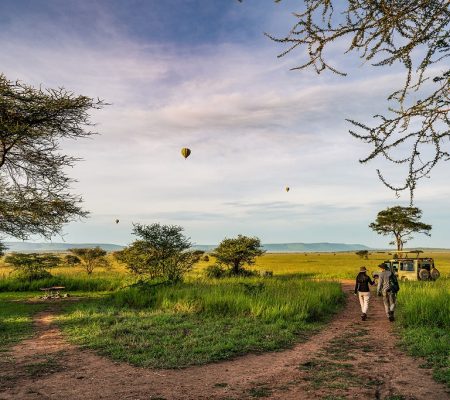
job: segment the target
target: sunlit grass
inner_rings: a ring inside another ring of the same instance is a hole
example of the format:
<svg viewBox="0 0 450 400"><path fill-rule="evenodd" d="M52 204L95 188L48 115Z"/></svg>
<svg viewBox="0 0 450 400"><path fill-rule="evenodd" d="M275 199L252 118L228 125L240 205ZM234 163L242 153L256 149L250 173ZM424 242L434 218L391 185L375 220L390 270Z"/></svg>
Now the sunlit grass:
<svg viewBox="0 0 450 400"><path fill-rule="evenodd" d="M413 355L425 357L429 366L434 368L434 377L438 380L446 383L450 388L450 279L442 279L435 282L409 282L402 285L398 296L399 312L399 323L402 328L401 333L404 342L409 350Z"/></svg>
<svg viewBox="0 0 450 400"><path fill-rule="evenodd" d="M307 281L299 278L287 279L268 278L230 279L223 280L206 280L169 286L157 286L143 290L134 288L116 292L107 299L86 304L73 304L65 315L60 320L64 330L72 340L79 344L96 349L118 360L124 360L137 365L174 368L220 360L247 353L274 350L290 346L321 325L341 306L344 296L338 283Z"/></svg>

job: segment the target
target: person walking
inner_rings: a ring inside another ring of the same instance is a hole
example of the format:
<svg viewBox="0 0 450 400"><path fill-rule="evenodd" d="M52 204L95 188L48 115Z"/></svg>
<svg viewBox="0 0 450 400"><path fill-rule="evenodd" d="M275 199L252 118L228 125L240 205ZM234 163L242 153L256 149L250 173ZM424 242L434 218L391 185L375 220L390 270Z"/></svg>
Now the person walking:
<svg viewBox="0 0 450 400"><path fill-rule="evenodd" d="M366 267L362 266L356 278L354 293L358 296L361 308L361 318L364 322L367 318L367 314L369 305L370 297L370 293L369 284L374 286L375 282L367 275L367 271Z"/></svg>
<svg viewBox="0 0 450 400"><path fill-rule="evenodd" d="M382 271L380 272L378 281L377 292L378 296L383 296L383 301L386 315L391 322L395 320L394 315L394 309L395 311L397 292L399 291L399 287L397 278L394 273L390 271L387 264L382 263L378 266Z"/></svg>

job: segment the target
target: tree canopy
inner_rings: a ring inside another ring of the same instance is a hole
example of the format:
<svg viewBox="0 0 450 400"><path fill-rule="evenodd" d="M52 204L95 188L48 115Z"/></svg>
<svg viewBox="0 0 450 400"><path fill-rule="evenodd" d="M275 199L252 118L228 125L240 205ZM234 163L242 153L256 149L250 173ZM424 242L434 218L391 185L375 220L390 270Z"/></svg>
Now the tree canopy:
<svg viewBox="0 0 450 400"><path fill-rule="evenodd" d="M20 278L30 281L45 278L52 277L48 270L55 267L60 263L60 258L53 254L37 253L10 253L5 258L5 262L12 267L18 273Z"/></svg>
<svg viewBox="0 0 450 400"><path fill-rule="evenodd" d="M241 272L245 264L250 265L254 264L256 257L265 253L261 246L260 239L256 237L248 237L243 235L239 235L235 238L226 238L222 240L212 255L216 258L218 263L231 267L231 272L235 275L239 275Z"/></svg>
<svg viewBox="0 0 450 400"><path fill-rule="evenodd" d="M371 145L372 149L368 155L359 159L362 164L379 157L399 166L404 165L407 171L403 184L393 184L377 169L378 176L385 185L396 192L408 190L412 201L417 182L428 174L440 160L449 160L448 141L450 137L449 120L450 70L445 62L450 50L450 8L447 0L392 1L367 0L303 0L304 10L293 14L297 20L286 36L278 37L266 34L271 39L287 47L279 56L280 58L298 49L304 58L294 70L312 68L318 73L328 70L340 75L347 75L344 71L338 70L327 58L326 53L335 45L347 44L345 54L356 52L365 63L378 67L388 67L398 63L404 67L404 83L388 95L387 112L383 115L375 115L376 122L372 124L349 119L356 129L349 131L356 138Z"/></svg>
<svg viewBox="0 0 450 400"><path fill-rule="evenodd" d="M63 224L80 217L84 217L88 214L80 206L81 200L79 196L69 193L73 180L67 176L67 167L71 167L79 159L61 153L60 148L62 140L85 138L94 134L89 129L92 124L89 119L88 110L101 108L105 103L85 96L77 96L63 88L49 89L35 88L22 83L9 81L5 76L0 74L0 233L26 240L31 235L40 235L48 238L60 232Z"/></svg>
<svg viewBox="0 0 450 400"><path fill-rule="evenodd" d="M397 250L402 250L405 243L412 238L411 233L422 233L428 236L430 236L431 225L421 222L422 212L418 207L408 207L396 206L385 209L379 212L375 221L368 226L378 233L386 236L390 235L394 235L394 242L389 243L397 245Z"/></svg>
<svg viewBox="0 0 450 400"><path fill-rule="evenodd" d="M105 258L107 252L98 246L93 248L73 248L68 250L78 258L86 271L88 275L91 275L96 267L103 267L108 266L108 262Z"/></svg>
<svg viewBox="0 0 450 400"><path fill-rule="evenodd" d="M175 282L181 280L184 274L189 271L198 260L200 256L193 251L189 251L192 245L189 239L183 233L183 227L175 225L163 225L155 223L150 225L134 224L133 233L140 238L121 251L115 253L116 258L120 261L125 263L132 272L145 279L163 278L170 282Z"/></svg>

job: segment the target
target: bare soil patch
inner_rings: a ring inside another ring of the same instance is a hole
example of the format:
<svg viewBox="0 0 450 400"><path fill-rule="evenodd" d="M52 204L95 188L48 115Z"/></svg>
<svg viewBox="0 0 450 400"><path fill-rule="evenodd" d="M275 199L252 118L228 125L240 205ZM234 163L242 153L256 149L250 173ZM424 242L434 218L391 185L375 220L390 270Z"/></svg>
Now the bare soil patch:
<svg viewBox="0 0 450 400"><path fill-rule="evenodd" d="M52 320L59 310L58 304L53 304L46 310L34 316L35 336L18 344L7 353L0 354L0 400L33 399L123 399L146 400L243 399L262 398L296 400L322 399L445 400L450 398L446 388L432 379L431 371L419 367L422 362L406 355L398 346L393 327L385 317L381 299L372 297L368 321L359 321L359 302L351 293L353 283L343 282L343 288L348 294L347 306L324 330L289 350L258 355L248 355L229 361L177 370L159 370L139 368L109 360L90 351L82 350L67 342Z"/></svg>

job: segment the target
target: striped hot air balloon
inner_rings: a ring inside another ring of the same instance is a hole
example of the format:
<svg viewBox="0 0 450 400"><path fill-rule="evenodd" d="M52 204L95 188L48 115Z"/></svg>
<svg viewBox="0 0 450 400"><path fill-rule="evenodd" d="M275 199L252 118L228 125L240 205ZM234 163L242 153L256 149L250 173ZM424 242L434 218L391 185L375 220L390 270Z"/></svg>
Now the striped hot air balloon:
<svg viewBox="0 0 450 400"><path fill-rule="evenodd" d="M182 156L186 159L188 158L191 153L191 150L188 148L182 148L181 151Z"/></svg>

